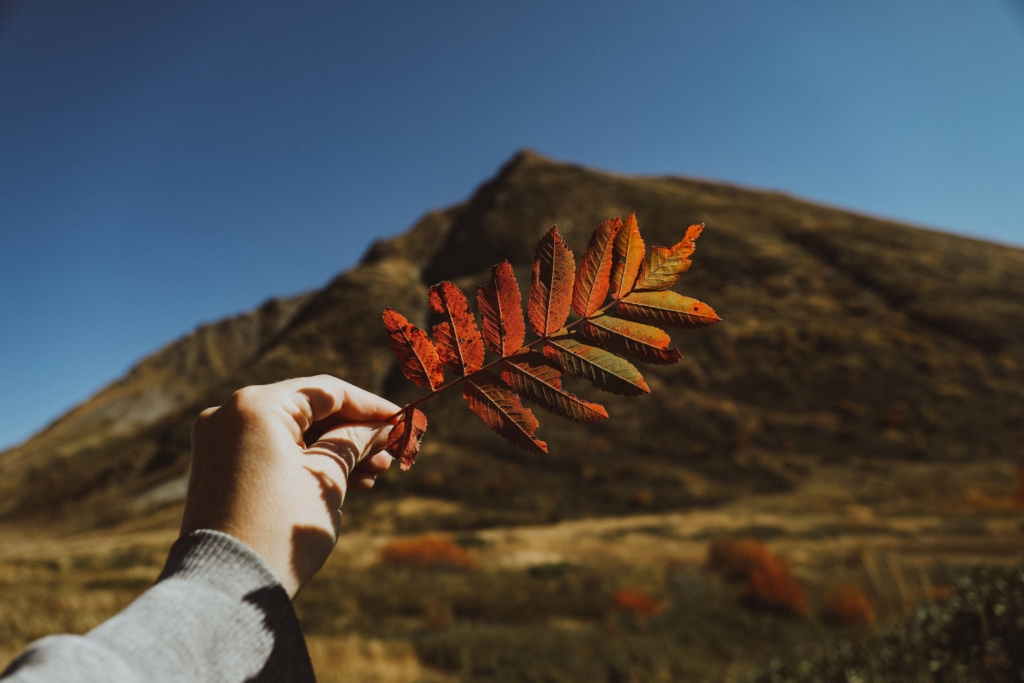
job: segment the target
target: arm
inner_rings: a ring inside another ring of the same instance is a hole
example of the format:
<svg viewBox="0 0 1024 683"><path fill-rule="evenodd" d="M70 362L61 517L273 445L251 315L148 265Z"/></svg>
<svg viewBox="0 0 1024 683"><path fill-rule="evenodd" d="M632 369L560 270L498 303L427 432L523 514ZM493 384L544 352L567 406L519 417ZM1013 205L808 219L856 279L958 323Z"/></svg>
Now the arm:
<svg viewBox="0 0 1024 683"><path fill-rule="evenodd" d="M0 677L12 683L63 681L314 681L312 668L290 599L321 567L333 549L340 530L341 505L350 486L366 490L390 464L391 456L383 451L389 429L384 420L399 407L333 377L318 376L239 390L223 406L203 411L193 427L193 461L181 534L156 585L116 616L84 636L51 636L31 645Z"/></svg>

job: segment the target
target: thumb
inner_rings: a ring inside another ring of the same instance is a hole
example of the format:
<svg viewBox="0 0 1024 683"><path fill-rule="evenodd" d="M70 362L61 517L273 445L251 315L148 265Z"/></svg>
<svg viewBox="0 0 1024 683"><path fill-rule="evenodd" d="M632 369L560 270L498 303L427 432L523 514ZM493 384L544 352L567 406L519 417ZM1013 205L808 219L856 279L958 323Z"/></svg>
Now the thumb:
<svg viewBox="0 0 1024 683"><path fill-rule="evenodd" d="M343 476L347 479L349 475L362 460L385 449L392 425L382 421L350 423L336 427L323 434L315 443L305 449L308 454L328 455L337 460L343 471Z"/></svg>

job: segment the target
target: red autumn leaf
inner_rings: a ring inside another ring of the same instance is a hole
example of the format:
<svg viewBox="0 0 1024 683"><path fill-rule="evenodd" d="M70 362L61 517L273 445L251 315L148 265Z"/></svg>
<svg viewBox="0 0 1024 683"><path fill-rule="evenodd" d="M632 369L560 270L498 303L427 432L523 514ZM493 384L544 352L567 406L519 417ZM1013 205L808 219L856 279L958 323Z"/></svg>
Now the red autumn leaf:
<svg viewBox="0 0 1024 683"><path fill-rule="evenodd" d="M501 365L501 378L513 390L549 411L577 422L589 422L608 418L608 414L603 406L582 400L562 388L559 370L551 365L545 357L534 352L529 352L504 359Z"/></svg>
<svg viewBox="0 0 1024 683"><path fill-rule="evenodd" d="M558 367L568 374L588 380L598 388L613 393L623 395L640 395L651 391L637 369L630 363L601 348L585 344L570 336L554 337L546 341L543 350L545 356L556 363Z"/></svg>
<svg viewBox="0 0 1024 683"><path fill-rule="evenodd" d="M517 447L532 453L547 453L547 445L533 436L539 424L531 411L522 405L519 397L502 384L498 378L488 371L483 371L466 380L464 396L469 402L470 407L488 427Z"/></svg>
<svg viewBox="0 0 1024 683"><path fill-rule="evenodd" d="M484 349L480 334L463 292L451 282L444 281L430 288L428 302L430 309L435 313L446 315L448 320L435 326L433 330L439 358L444 364L455 372L462 375L470 374L482 368L484 357Z"/></svg>
<svg viewBox="0 0 1024 683"><path fill-rule="evenodd" d="M643 262L635 287L635 291L656 291L668 289L677 281L680 276L688 270L692 263L690 258L695 248L695 241L703 229L703 223L689 226L683 239L672 247L653 247L647 258Z"/></svg>
<svg viewBox="0 0 1024 683"><path fill-rule="evenodd" d="M682 240L672 247L655 247L647 257L634 214L624 222L617 218L602 223L591 238L577 273L574 258L555 227L545 234L537 246L527 308L530 324L540 338L526 346L521 293L508 260L492 268L491 282L478 288L477 299L483 330L478 329L463 292L447 281L430 288L429 309L447 318L433 329L437 342L392 309L384 309L384 321L390 344L404 374L415 383L431 387L431 393L417 400L416 404L444 389L444 364L459 372L470 407L487 426L519 448L536 453L547 453L547 445L534 436L539 424L533 413L521 404L524 396L547 410L582 423L607 418L605 407L579 398L562 388L561 372L588 380L599 389L623 395L640 395L651 390L637 369L618 354L652 363L674 363L681 358L665 332L647 322L685 328L703 327L721 320L708 305L668 290L687 269L702 225L691 225ZM421 412L407 407L398 414L387 447L402 459L402 469L408 469L415 460L427 421ZM484 366L484 344L502 357ZM566 326L570 308L580 314L580 319ZM607 308L604 303L610 293L614 301ZM499 367L500 378L488 369ZM312 439L316 433L312 428L306 436ZM539 344L541 353L529 349Z"/></svg>
<svg viewBox="0 0 1024 683"><path fill-rule="evenodd" d="M611 271L611 282L610 286L612 297L616 299L621 298L631 291L637 278L644 256L645 246L640 234L635 214L631 214L626 220L625 224L618 232L614 241L614 256Z"/></svg>
<svg viewBox="0 0 1024 683"><path fill-rule="evenodd" d="M605 315L600 315L585 321L583 329L583 333L589 340L602 347L645 362L656 364L672 364L679 361L682 357L677 349L668 347L671 340L668 334L656 327Z"/></svg>
<svg viewBox="0 0 1024 683"><path fill-rule="evenodd" d="M525 323L522 310L522 298L511 264L506 260L491 269L492 275L492 283L478 287L477 302L481 315L483 339L493 352L502 357L510 355L522 347L525 337Z"/></svg>
<svg viewBox="0 0 1024 683"><path fill-rule="evenodd" d="M691 329L708 326L718 322L722 319L706 304L671 291L661 292L634 292L619 302L616 307L619 314L628 319L647 322L656 322L672 327Z"/></svg>
<svg viewBox="0 0 1024 683"><path fill-rule="evenodd" d="M528 305L528 313L532 328L539 337L547 336L562 328L568 316L572 300L575 265L573 255L557 231L557 227L553 227L541 239L537 247L531 282Z"/></svg>
<svg viewBox="0 0 1024 683"><path fill-rule="evenodd" d="M411 408L403 411L399 419L392 428L387 443L386 449L392 456L400 459L401 470L407 470L415 463L427 425L427 420L424 414L417 409Z"/></svg>
<svg viewBox="0 0 1024 683"><path fill-rule="evenodd" d="M613 259L615 239L623 225L619 216L615 218L601 223L593 234L583 255L576 273L572 302L573 310L582 317L591 315L601 307L609 291L611 268Z"/></svg>
<svg viewBox="0 0 1024 683"><path fill-rule="evenodd" d="M422 386L429 386L433 390L444 383L443 367L439 359L437 350L427 333L411 324L403 315L387 307L383 313L383 321L388 334L389 343L393 353L398 360L403 373L408 379Z"/></svg>

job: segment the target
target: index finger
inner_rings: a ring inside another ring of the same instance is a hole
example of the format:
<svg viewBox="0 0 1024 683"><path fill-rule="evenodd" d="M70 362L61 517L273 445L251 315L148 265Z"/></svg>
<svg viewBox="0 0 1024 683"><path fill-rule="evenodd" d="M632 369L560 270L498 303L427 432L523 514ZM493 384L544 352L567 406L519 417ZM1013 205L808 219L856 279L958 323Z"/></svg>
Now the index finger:
<svg viewBox="0 0 1024 683"><path fill-rule="evenodd" d="M297 408L306 421L303 431L315 422L331 417L333 421L355 422L384 421L401 410L400 407L387 400L361 388L330 375L316 376L291 379L277 383L277 387L291 394Z"/></svg>

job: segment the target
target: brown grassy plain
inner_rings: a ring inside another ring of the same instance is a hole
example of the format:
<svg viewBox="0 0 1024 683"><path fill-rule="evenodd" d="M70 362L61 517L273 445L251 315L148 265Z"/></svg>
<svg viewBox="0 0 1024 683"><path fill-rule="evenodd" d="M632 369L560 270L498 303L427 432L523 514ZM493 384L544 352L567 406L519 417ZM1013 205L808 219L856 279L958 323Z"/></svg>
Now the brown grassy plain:
<svg viewBox="0 0 1024 683"><path fill-rule="evenodd" d="M833 637L862 637L868 629L830 627L821 617L823 601L837 585L857 585L872 600L883 623L940 594L949 569L966 564L1015 562L1024 547L1024 515L1013 506L1014 470L1001 463L945 465L864 462L819 468L801 487L787 494L756 495L708 509L587 519L449 533L478 567L406 567L381 550L394 547L401 514L416 514L444 502L408 498L399 507L383 499L368 506L371 521L345 534L330 562L296 601L320 681L402 683L454 680L542 680L528 670L504 677L492 671L502 663L482 661L518 637L519 657L540 658L537 666L572 679L574 663L561 660L590 656L592 647L619 647L631 637L652 639L663 651L662 674L697 676L699 680L738 680L746 670L797 647L812 651ZM6 525L0 529L0 648L5 661L28 642L50 633L83 633L118 611L155 579L174 534L162 523L180 512L176 505L110 529L60 537L49 530ZM738 615L739 588L705 568L710 542L729 537L758 539L785 559L809 597L812 613L804 620L767 614ZM663 601L675 626L651 624L661 616L628 618L615 609L614 594L623 589L642 591ZM657 680L660 673L647 652L630 652L635 680ZM570 642L558 657L533 642L554 633ZM494 641L472 635L496 632Z"/></svg>

